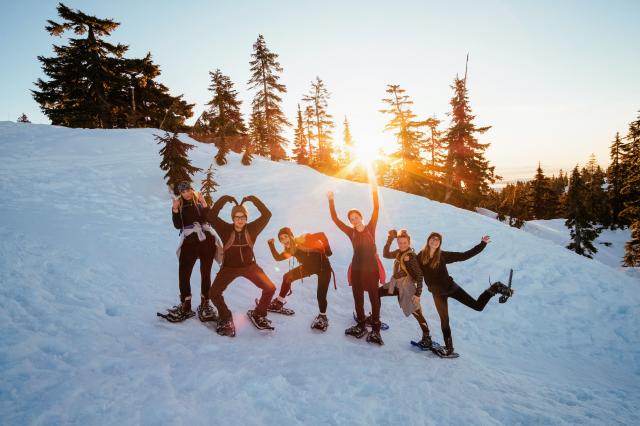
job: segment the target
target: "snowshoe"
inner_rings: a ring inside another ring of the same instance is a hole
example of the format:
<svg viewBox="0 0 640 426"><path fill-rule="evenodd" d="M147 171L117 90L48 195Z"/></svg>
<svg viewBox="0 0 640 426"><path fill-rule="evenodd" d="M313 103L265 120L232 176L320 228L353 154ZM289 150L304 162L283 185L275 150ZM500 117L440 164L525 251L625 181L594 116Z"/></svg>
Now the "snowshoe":
<svg viewBox="0 0 640 426"><path fill-rule="evenodd" d="M345 330L345 335L349 335L355 337L359 339L363 337L367 332L367 327L363 324L359 324L359 323Z"/></svg>
<svg viewBox="0 0 640 426"><path fill-rule="evenodd" d="M291 316L295 314L295 312L291 309L283 307L286 302L282 302L277 299L273 299L267 308L268 311L271 312L278 313L284 315ZM256 306L258 305L259 301L258 299L255 299Z"/></svg>
<svg viewBox="0 0 640 426"><path fill-rule="evenodd" d="M247 311L247 315L255 327L261 330L274 330L270 320L265 316L261 316L256 314L254 309Z"/></svg>
<svg viewBox="0 0 640 426"><path fill-rule="evenodd" d="M431 348L431 351L441 358L458 358L459 354L455 352L454 351L453 347L442 346L434 342Z"/></svg>
<svg viewBox="0 0 640 426"><path fill-rule="evenodd" d="M365 324L366 326L370 327L372 326L371 313L367 316L366 315ZM380 330L387 330L389 329L389 325L387 323L381 322L380 323ZM357 321L357 317L354 311L353 315L353 319L356 321Z"/></svg>
<svg viewBox="0 0 640 426"><path fill-rule="evenodd" d="M514 291L511 287L512 283L513 271L511 268L509 276L508 285L503 284L499 281L494 283L490 286L490 291L495 294L501 294L499 299L499 303L503 303L507 302L510 297L514 295Z"/></svg>
<svg viewBox="0 0 640 426"><path fill-rule="evenodd" d="M321 315L320 313L314 320L311 325L311 328L314 329L319 330L323 332L327 330L329 324L328 319L325 315Z"/></svg>
<svg viewBox="0 0 640 426"><path fill-rule="evenodd" d="M413 343L422 350L430 350L433 345L433 342L430 336L424 336L424 334L422 338L420 341L416 342L411 342Z"/></svg>
<svg viewBox="0 0 640 426"><path fill-rule="evenodd" d="M156 312L158 316L170 322L175 323L181 322L186 320L196 315L192 310L187 311L183 311L181 308L176 310L169 310L165 313Z"/></svg>
<svg viewBox="0 0 640 426"><path fill-rule="evenodd" d="M213 307L208 299L202 299L200 304L197 309L197 313L198 317L201 322L217 321L218 315L214 307Z"/></svg>
<svg viewBox="0 0 640 426"><path fill-rule="evenodd" d="M372 343L380 345L384 345L384 343L381 337L379 332L375 331L371 331L368 335L366 339L367 343Z"/></svg>
<svg viewBox="0 0 640 426"><path fill-rule="evenodd" d="M218 321L216 329L217 334L222 336L235 337L235 328L234 323L231 317L229 319Z"/></svg>
<svg viewBox="0 0 640 426"><path fill-rule="evenodd" d="M166 313L157 312L157 316L158 316L170 322L175 323L184 321L196 315L191 309L191 299L189 296L185 301L166 310Z"/></svg>

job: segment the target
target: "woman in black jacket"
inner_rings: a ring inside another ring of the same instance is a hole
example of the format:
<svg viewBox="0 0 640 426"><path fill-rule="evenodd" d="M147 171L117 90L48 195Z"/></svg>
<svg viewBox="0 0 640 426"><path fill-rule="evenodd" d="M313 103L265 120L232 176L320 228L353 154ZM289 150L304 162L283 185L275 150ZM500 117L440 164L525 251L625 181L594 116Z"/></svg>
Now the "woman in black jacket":
<svg viewBox="0 0 640 426"><path fill-rule="evenodd" d="M191 291L190 280L192 271L196 261L200 259L201 289L201 301L197 310L199 319L204 322L216 320L217 314L209 299L209 293L211 282L211 272L216 250L214 231L206 218L209 211L206 202L198 192L194 191L189 182L179 182L176 188L180 196L173 201L172 212L172 220L175 228L180 230L180 241L177 253L179 264L179 274L180 304L169 309L165 318L172 322L180 322L195 315L191 308Z"/></svg>
<svg viewBox="0 0 640 426"><path fill-rule="evenodd" d="M466 260L480 253L486 246L490 240L489 236L482 237L481 242L466 252L450 252L441 250L442 235L433 231L429 236L425 245L418 255L425 282L433 297L434 303L440 318L442 331L445 344L442 354L446 356L451 355L454 351L449 323L448 308L448 298L452 298L477 311L482 311L490 299L497 293L510 295L511 290L503 284L498 282L493 284L479 296L477 300L472 297L463 289L457 285L449 274L447 268L447 264Z"/></svg>

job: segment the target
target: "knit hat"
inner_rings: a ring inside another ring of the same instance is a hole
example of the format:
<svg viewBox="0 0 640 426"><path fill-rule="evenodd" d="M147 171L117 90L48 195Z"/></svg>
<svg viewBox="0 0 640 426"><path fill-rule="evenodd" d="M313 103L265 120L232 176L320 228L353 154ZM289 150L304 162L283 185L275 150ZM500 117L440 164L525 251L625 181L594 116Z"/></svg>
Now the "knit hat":
<svg viewBox="0 0 640 426"><path fill-rule="evenodd" d="M236 205L232 207L231 215L232 221L233 219L237 213L241 213L245 215L247 218L248 220L248 212L247 208L243 205Z"/></svg>
<svg viewBox="0 0 640 426"><path fill-rule="evenodd" d="M190 189L193 189L190 182L186 181L180 181L176 186L176 190L180 193L183 191Z"/></svg>

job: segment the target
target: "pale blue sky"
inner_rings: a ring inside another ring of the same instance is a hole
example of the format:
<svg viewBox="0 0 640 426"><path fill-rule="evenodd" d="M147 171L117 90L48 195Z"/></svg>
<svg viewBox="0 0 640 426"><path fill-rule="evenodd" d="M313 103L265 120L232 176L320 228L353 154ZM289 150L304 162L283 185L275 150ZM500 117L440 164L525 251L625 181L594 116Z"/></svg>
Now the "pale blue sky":
<svg viewBox="0 0 640 426"><path fill-rule="evenodd" d="M149 50L163 71L160 80L171 88L173 94L184 93L198 116L208 99L209 71L218 68L231 77L244 102L243 110L248 113L251 94L247 89L249 55L258 33L264 34L269 48L279 54L284 71L281 81L289 87L283 103L285 113L294 122L296 106L317 74L324 79L332 95L328 110L337 118L336 137L341 138L343 117L348 116L355 139L377 143L393 143L393 136L382 131L387 118L379 112L387 84L400 84L415 101L414 110L421 118L435 114L447 124L452 81L456 73L464 73L465 54L470 53L468 86L477 124L494 126L481 140L492 144L486 154L502 176L511 177L522 173L531 174L539 160L549 172L585 163L592 151L604 166L608 161L608 147L616 131L626 132L627 124L637 117L640 106L640 1L532 1L438 2L416 1L309 2L305 1L217 2L135 2L119 1L66 1L67 5L98 16L114 18L122 24L110 39L130 44L129 56L142 56ZM27 1L2 4L0 19L0 120L14 120L24 111L35 123L49 123L29 94L35 80L43 76L36 55L51 55L51 44L63 41L48 35L43 28L47 19L58 20L55 9L57 2Z"/></svg>

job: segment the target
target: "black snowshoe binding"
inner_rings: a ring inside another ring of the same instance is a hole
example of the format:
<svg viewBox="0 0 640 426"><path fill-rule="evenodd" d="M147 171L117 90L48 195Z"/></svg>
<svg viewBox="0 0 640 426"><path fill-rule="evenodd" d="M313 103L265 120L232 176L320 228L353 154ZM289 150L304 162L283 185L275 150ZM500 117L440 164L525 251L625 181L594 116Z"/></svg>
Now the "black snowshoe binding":
<svg viewBox="0 0 640 426"><path fill-rule="evenodd" d="M364 323L357 323L357 324L345 330L345 335L349 335L355 337L359 339L363 337L367 333L367 329Z"/></svg>
<svg viewBox="0 0 640 426"><path fill-rule="evenodd" d="M313 321L310 328L314 329L319 330L323 332L327 330L329 324L328 319L325 315L319 314Z"/></svg>
<svg viewBox="0 0 640 426"><path fill-rule="evenodd" d="M196 315L191 309L191 298L189 297L182 303L171 308L167 309L166 313L157 312L157 316L158 316L170 322L175 323L182 322Z"/></svg>
<svg viewBox="0 0 640 426"><path fill-rule="evenodd" d="M437 355L442 358L455 358L459 357L459 354L455 352L453 346L451 338L445 340L445 346L435 345L435 343L432 347L432 351Z"/></svg>
<svg viewBox="0 0 640 426"><path fill-rule="evenodd" d="M375 330L372 330L368 335L366 339L367 343L372 343L380 345L384 345L384 343L381 337L379 332Z"/></svg>
<svg viewBox="0 0 640 426"><path fill-rule="evenodd" d="M255 327L261 330L274 330L270 320L265 316L261 316L256 314L255 310L247 310L247 315Z"/></svg>
<svg viewBox="0 0 640 426"><path fill-rule="evenodd" d="M202 298L200 304L197 309L197 314L200 321L203 322L217 321L218 315L215 309L211 304L209 300Z"/></svg>
<svg viewBox="0 0 640 426"><path fill-rule="evenodd" d="M493 294L500 294L499 303L503 303L507 302L510 297L514 294L514 290L511 287L513 274L513 270L511 268L509 276L508 285L503 284L499 281L492 284L489 289Z"/></svg>
<svg viewBox="0 0 640 426"><path fill-rule="evenodd" d="M283 306L287 303L286 302L282 302L276 298L272 300L267 309L270 312L278 313L284 315L291 316L295 314L295 312L291 309L285 307ZM258 304L258 299L255 300L256 304L257 306Z"/></svg>
<svg viewBox="0 0 640 426"><path fill-rule="evenodd" d="M234 323L232 317L225 320L218 321L216 330L217 334L222 336L235 337L235 328Z"/></svg>

